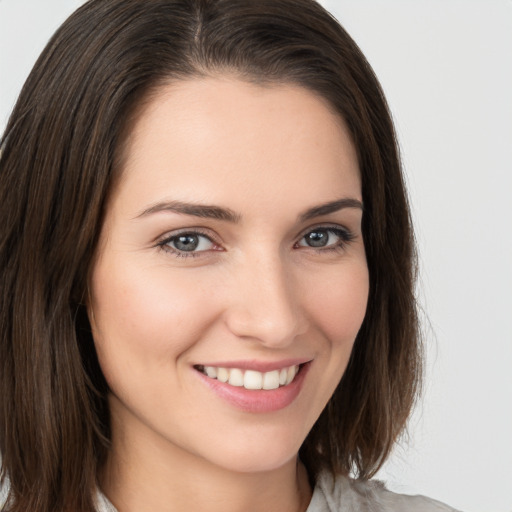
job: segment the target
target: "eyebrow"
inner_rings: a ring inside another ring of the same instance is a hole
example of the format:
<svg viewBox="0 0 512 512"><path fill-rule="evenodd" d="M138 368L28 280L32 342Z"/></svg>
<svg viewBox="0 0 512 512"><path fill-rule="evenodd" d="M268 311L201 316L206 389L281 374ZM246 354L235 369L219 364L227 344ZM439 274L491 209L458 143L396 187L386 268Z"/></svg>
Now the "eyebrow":
<svg viewBox="0 0 512 512"><path fill-rule="evenodd" d="M152 214L160 212L171 212L181 214L226 221L234 223L238 223L241 219L242 216L227 208L211 205L207 205L177 201L166 201L164 202L160 202L148 208L135 217L138 218L145 217Z"/></svg>
<svg viewBox="0 0 512 512"><path fill-rule="evenodd" d="M299 216L300 221L306 221L321 216L330 214L346 208L354 208L358 209L363 210L363 203L357 199L351 198L344 198L325 203L321 205L313 207L307 210Z"/></svg>
<svg viewBox="0 0 512 512"><path fill-rule="evenodd" d="M207 205L177 201L163 201L155 204L146 209L134 218L140 218L148 216L155 213L164 212L169 212L199 217L225 221L232 223L240 223L242 216L228 208L212 205ZM298 216L299 220L302 222L321 216L330 214L346 208L354 208L363 210L363 205L361 201L353 198L344 198L332 201L310 208Z"/></svg>

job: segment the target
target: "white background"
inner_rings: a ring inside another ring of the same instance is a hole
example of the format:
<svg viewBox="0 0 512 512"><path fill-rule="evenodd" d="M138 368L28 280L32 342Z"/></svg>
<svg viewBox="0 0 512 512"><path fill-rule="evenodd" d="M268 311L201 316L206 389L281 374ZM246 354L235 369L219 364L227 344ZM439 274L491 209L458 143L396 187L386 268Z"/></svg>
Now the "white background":
<svg viewBox="0 0 512 512"><path fill-rule="evenodd" d="M393 490L430 495L466 512L512 512L512 65L512 0L325 0L321 3L330 9L358 43L381 79L397 124L409 184L421 260L420 300L424 309L428 366L424 397L411 422L410 439L400 445L380 475ZM82 0L0 0L0 131L3 127L24 79L49 36Z"/></svg>

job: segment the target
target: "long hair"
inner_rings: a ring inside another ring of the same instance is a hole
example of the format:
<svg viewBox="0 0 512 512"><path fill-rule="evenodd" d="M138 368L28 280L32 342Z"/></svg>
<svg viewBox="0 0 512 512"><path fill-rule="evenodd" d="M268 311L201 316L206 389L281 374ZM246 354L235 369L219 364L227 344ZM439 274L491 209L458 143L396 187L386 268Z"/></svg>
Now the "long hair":
<svg viewBox="0 0 512 512"><path fill-rule="evenodd" d="M138 107L165 83L226 72L253 83L296 83L322 96L346 122L357 150L364 202L363 233L370 278L368 309L344 375L328 404L301 447L300 455L313 481L321 470L369 478L382 464L403 429L417 393L422 363L414 294L415 266L414 241L395 132L383 93L373 71L356 44L332 16L312 0L91 0L79 9L61 26L40 56L22 90L0 143L0 452L3 458L2 475L10 478L9 512L92 511L98 469L106 459L110 440L110 422L107 401L108 388L98 363L85 309L88 278L110 190L118 177L125 136Z"/></svg>

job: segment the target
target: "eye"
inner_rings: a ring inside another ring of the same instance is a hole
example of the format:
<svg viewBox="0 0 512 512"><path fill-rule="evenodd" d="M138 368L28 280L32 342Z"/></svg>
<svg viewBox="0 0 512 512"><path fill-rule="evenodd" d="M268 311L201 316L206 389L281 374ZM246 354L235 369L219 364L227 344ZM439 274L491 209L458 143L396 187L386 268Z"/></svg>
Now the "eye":
<svg viewBox="0 0 512 512"><path fill-rule="evenodd" d="M347 243L354 239L351 233L344 229L332 227L320 227L309 231L301 238L297 244L300 247L309 247L317 249L334 249L343 247Z"/></svg>
<svg viewBox="0 0 512 512"><path fill-rule="evenodd" d="M207 236L198 232L184 232L167 237L158 244L162 249L176 254L178 256L192 256L196 253L217 249L216 244Z"/></svg>

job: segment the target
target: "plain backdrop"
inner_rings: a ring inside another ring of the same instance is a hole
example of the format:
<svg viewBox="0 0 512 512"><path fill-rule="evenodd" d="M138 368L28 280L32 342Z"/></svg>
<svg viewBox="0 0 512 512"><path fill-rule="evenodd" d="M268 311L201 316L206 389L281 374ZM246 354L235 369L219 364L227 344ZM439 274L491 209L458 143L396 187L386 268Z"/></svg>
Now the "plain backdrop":
<svg viewBox="0 0 512 512"><path fill-rule="evenodd" d="M512 0L326 0L322 2L357 41L381 80L396 122L409 185L420 255L421 271L418 294L424 313L427 353L427 371L424 396L411 421L409 440L401 443L379 475L393 490L430 495L466 512L512 512L512 125ZM77 0L0 0L0 128L1 132L23 82L40 51L54 30L83 1Z"/></svg>

